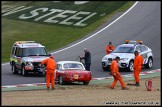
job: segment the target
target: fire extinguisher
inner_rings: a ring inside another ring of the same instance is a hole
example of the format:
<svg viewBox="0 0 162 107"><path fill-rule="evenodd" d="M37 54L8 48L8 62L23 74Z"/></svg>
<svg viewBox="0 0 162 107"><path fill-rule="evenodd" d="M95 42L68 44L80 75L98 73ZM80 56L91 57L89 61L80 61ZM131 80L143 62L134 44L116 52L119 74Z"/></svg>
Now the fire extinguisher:
<svg viewBox="0 0 162 107"><path fill-rule="evenodd" d="M145 83L147 91L151 91L152 89L152 79L148 79L150 80L146 80Z"/></svg>

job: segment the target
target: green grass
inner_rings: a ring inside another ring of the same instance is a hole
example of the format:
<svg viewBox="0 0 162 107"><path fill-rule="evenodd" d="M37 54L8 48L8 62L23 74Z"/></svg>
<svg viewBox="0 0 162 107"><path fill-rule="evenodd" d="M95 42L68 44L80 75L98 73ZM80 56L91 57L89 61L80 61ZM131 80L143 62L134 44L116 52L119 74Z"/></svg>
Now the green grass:
<svg viewBox="0 0 162 107"><path fill-rule="evenodd" d="M16 20L11 19L4 17L3 16L1 20L2 22L1 26L2 28L2 38L1 36L2 42L2 57L2 62L9 62L10 53L13 43L16 41L30 40L38 42L46 46L46 48L48 52L62 47L70 43L82 38L96 29L104 23L115 14L119 12L123 12L129 8L135 2L129 1L131 2L127 2L118 9L113 11L107 15L101 18L96 20L88 26L81 28L74 27L68 26L51 25L40 23L35 23L26 21ZM27 5L31 5L31 3L29 1ZM23 2L22 2L18 5L22 5ZM48 2L46 2L47 4L48 6ZM107 7L105 6L105 8L109 8Z"/></svg>

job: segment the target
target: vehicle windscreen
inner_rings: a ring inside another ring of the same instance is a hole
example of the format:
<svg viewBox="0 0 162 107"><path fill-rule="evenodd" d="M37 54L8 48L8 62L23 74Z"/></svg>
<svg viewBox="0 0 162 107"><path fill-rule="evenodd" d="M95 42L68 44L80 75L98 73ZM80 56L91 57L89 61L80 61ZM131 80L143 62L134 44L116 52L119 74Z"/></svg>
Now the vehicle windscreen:
<svg viewBox="0 0 162 107"><path fill-rule="evenodd" d="M64 69L83 69L83 66L81 64L75 63L66 63L63 65Z"/></svg>
<svg viewBox="0 0 162 107"><path fill-rule="evenodd" d="M133 53L134 51L134 47L125 47L119 46L115 48L113 52L114 53Z"/></svg>
<svg viewBox="0 0 162 107"><path fill-rule="evenodd" d="M46 56L47 54L47 53L44 47L34 47L30 48L23 48L23 57L34 56Z"/></svg>

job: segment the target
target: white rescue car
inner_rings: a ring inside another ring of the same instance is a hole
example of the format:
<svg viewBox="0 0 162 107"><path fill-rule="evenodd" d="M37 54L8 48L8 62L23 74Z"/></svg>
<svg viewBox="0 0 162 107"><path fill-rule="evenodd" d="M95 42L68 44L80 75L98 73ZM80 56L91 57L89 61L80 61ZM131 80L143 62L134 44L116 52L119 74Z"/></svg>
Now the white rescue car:
<svg viewBox="0 0 162 107"><path fill-rule="evenodd" d="M126 39L125 44L118 45L110 54L106 55L102 58L102 67L104 71L109 70L112 60L117 56L121 57L120 58L120 60L118 64L120 68L123 68L128 70L129 71L133 71L134 62L135 54L134 56L134 51L138 51L140 55L142 55L144 60L143 63L143 65L147 68L151 68L153 65L153 54L151 49L141 43L143 42L139 40L135 41L127 40Z"/></svg>

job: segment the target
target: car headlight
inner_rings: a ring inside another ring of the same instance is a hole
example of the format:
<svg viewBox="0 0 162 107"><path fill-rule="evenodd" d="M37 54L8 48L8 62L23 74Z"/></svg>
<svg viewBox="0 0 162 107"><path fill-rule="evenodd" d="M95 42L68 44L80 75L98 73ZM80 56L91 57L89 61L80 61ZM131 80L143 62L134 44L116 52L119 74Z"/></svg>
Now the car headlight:
<svg viewBox="0 0 162 107"><path fill-rule="evenodd" d="M122 58L119 60L121 60L125 61L129 59L130 58Z"/></svg>
<svg viewBox="0 0 162 107"><path fill-rule="evenodd" d="M104 56L102 60L107 60L106 56L105 58Z"/></svg>
<svg viewBox="0 0 162 107"><path fill-rule="evenodd" d="M26 62L26 65L30 66L34 66L33 65L31 62Z"/></svg>

